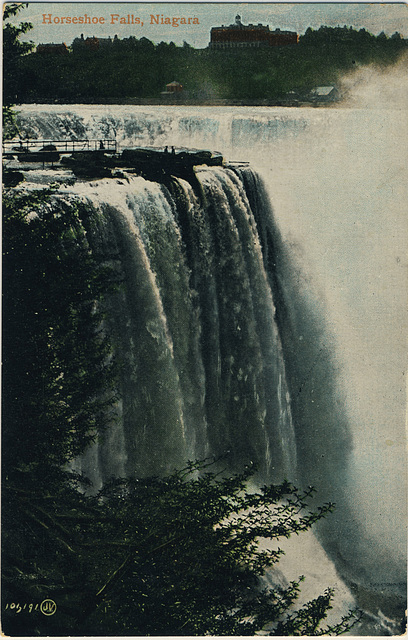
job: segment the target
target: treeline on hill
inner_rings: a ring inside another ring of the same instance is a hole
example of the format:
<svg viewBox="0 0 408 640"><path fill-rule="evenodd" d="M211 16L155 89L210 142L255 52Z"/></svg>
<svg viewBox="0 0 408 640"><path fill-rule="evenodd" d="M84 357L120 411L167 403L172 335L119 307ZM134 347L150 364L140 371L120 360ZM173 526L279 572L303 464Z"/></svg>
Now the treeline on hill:
<svg viewBox="0 0 408 640"><path fill-rule="evenodd" d="M66 55L55 53L32 53L22 58L19 65L19 85L15 102L88 102L121 101L154 98L158 99L166 84L176 79L184 88L183 99L202 101L220 99L235 101L277 101L291 91L302 93L310 91L313 87L335 83L342 74L362 64L388 65L395 63L408 44L398 33L388 38L383 32L376 37L364 29L356 30L351 27L322 27L317 30L309 28L296 45L256 49L210 50L197 50L185 43L180 47L171 42L155 44L143 37L139 40L134 37L113 40L111 44L95 49L77 46Z"/></svg>

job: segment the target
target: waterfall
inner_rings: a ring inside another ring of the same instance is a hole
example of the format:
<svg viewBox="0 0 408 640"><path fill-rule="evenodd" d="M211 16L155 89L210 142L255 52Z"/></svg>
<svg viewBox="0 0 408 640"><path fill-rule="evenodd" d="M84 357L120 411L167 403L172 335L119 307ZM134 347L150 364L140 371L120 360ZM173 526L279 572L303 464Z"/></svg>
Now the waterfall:
<svg viewBox="0 0 408 640"><path fill-rule="evenodd" d="M99 220L96 231L88 232L91 245L105 257L114 256L123 281L120 291L109 301L108 321L120 363L121 387L120 426L97 445L98 453L84 458L85 471L101 482L113 475L166 473L192 459L225 456L231 469L238 470L250 462L255 462L264 481L294 478L296 467L296 444L282 347L276 322L276 313L261 238L264 234L262 227L268 216L267 203L253 200L260 188L257 178L249 168L202 168L197 171L197 184L174 178L168 187L136 177L118 180L104 180L76 185L74 192L93 206Z"/></svg>
<svg viewBox="0 0 408 640"><path fill-rule="evenodd" d="M121 366L121 400L113 426L79 462L97 486L112 475L166 473L194 458L225 455L232 471L252 460L258 464L260 481L279 481L285 476L304 487L312 483L317 489L317 503L334 500L337 511L318 526L315 534L339 572L375 617L380 609L398 618L390 601L405 597L404 493L400 488L404 442L402 382L395 372L404 371L397 330L407 320L396 302L400 264L407 230L388 194L399 202L403 194L393 150L387 140L396 123L382 112L306 109L267 109L135 107L130 106L23 106L18 121L24 136L54 139L115 138L121 147L139 145L206 147L223 152L229 160L250 161L252 169L241 162L215 168L201 167L192 181L174 178L165 185L130 176L60 187L61 197L82 198L94 207L98 224L87 232L92 248L114 264L121 286L108 303L108 320ZM373 284L378 265L382 296L389 296L389 303L375 308L372 301L382 299ZM397 629L376 619L368 634ZM377 189L383 172L392 181ZM384 318L390 318L393 330L388 331ZM383 458L385 437L391 444ZM396 237L390 221L401 231ZM372 238L381 238L376 249Z"/></svg>
<svg viewBox="0 0 408 640"><path fill-rule="evenodd" d="M196 146L200 148L214 147L223 150L233 147L245 148L250 144L264 145L282 138L286 139L296 137L302 133L309 125L308 121L300 112L296 117L285 115L285 110L281 110L278 116L270 113L268 108L257 108L256 118L252 114L241 115L233 108L222 108L212 107L203 113L199 110L197 114L191 113L191 108L185 107L169 108L165 106L155 107L153 111L141 107L81 105L79 112L70 106L52 105L28 105L23 107L17 118L22 137L49 139L68 139L73 140L110 138L115 140L119 146L155 145Z"/></svg>

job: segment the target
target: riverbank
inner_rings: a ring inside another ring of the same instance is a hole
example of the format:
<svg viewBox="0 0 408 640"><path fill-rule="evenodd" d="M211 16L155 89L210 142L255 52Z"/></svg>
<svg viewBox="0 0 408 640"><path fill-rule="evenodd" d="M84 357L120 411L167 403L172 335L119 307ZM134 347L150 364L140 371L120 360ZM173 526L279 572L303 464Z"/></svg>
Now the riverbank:
<svg viewBox="0 0 408 640"><path fill-rule="evenodd" d="M80 102L76 101L71 102L66 100L42 100L41 104L60 104L62 105L73 104L123 105L146 106L188 106L207 107L211 106L218 107L222 106L231 107L305 107L325 107L334 106L340 102L312 101L294 99L268 100L248 100L210 99L205 100L175 96L164 99L162 98L146 98L132 97L120 99L116 97L107 97L102 100L87 99ZM24 104L37 104L39 103L32 101Z"/></svg>

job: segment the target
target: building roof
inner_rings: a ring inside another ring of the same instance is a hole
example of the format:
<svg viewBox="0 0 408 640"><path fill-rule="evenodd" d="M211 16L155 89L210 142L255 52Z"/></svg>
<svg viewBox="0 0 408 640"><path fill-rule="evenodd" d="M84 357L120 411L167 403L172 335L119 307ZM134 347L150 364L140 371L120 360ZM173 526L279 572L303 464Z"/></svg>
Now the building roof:
<svg viewBox="0 0 408 640"><path fill-rule="evenodd" d="M182 86L181 83L180 83L176 81L172 81L171 83L167 83L166 86L169 87L174 87L178 86L178 87Z"/></svg>
<svg viewBox="0 0 408 640"><path fill-rule="evenodd" d="M260 46L264 45L277 46L288 44L295 44L298 40L298 34L295 32L281 30L277 27L273 32L268 25L258 24L251 24L246 25L242 23L240 15L236 15L235 23L228 26L223 25L216 27L212 27L210 34L210 47L241 46Z"/></svg>
<svg viewBox="0 0 408 640"><path fill-rule="evenodd" d="M313 89L311 93L315 94L313 95L325 96L329 95L336 88L333 86L324 86L320 87L317 87Z"/></svg>
<svg viewBox="0 0 408 640"><path fill-rule="evenodd" d="M38 47L49 48L58 47L62 47L66 48L68 46L64 43L40 43L39 42Z"/></svg>

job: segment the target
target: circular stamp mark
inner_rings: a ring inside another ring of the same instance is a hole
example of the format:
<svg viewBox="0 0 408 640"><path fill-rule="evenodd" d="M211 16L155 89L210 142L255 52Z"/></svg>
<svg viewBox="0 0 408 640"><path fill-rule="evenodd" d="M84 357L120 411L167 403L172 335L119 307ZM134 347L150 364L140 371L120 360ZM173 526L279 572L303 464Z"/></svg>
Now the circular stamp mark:
<svg viewBox="0 0 408 640"><path fill-rule="evenodd" d="M51 599L46 599L41 602L40 606L40 610L44 615L49 616L54 615L56 611L57 607L56 603Z"/></svg>

